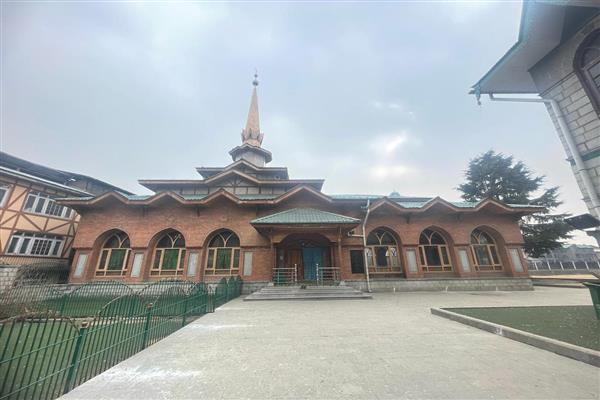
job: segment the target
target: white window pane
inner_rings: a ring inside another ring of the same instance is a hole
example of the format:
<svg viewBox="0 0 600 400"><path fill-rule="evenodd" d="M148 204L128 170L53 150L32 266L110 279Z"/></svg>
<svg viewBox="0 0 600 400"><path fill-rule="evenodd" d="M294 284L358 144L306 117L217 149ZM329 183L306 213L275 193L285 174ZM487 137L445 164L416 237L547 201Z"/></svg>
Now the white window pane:
<svg viewBox="0 0 600 400"><path fill-rule="evenodd" d="M187 276L195 276L196 274L199 255L199 253L197 252L191 252L189 256L188 263Z"/></svg>
<svg viewBox="0 0 600 400"><path fill-rule="evenodd" d="M517 248L511 248L510 251L511 257L515 271L518 272L523 272L523 267L520 256L519 251Z"/></svg>
<svg viewBox="0 0 600 400"><path fill-rule="evenodd" d="M418 270L417 264L417 260L415 250L411 249L410 249L406 251L406 253L408 266L408 270L411 272L416 273Z"/></svg>
<svg viewBox="0 0 600 400"><path fill-rule="evenodd" d="M250 251L245 251L244 254L243 271L243 275L246 276L251 276L252 274L252 263L253 253Z"/></svg>
<svg viewBox="0 0 600 400"><path fill-rule="evenodd" d="M143 253L136 253L134 256L132 269L131 276L134 277L139 277L140 275L144 257Z"/></svg>
<svg viewBox="0 0 600 400"><path fill-rule="evenodd" d="M19 242L22 239L19 237L12 237L11 241L8 248L7 253L15 253Z"/></svg>
<svg viewBox="0 0 600 400"><path fill-rule="evenodd" d="M470 272L470 267L467 250L463 249L459 249L459 257L461 264L461 265L463 272Z"/></svg>
<svg viewBox="0 0 600 400"><path fill-rule="evenodd" d="M78 258L75 270L73 276L76 277L81 277L83 274L88 257L88 253L81 253Z"/></svg>

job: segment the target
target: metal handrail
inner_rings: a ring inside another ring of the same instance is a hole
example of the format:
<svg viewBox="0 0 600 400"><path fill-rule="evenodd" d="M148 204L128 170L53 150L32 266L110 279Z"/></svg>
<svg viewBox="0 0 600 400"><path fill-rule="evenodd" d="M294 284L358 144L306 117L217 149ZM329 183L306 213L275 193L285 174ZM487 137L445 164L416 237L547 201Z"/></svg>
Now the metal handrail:
<svg viewBox="0 0 600 400"><path fill-rule="evenodd" d="M294 265L294 267L277 267L273 269L273 281L278 284L296 284L298 280L297 275L297 265Z"/></svg>
<svg viewBox="0 0 600 400"><path fill-rule="evenodd" d="M551 270L563 271L567 269L570 270L583 270L600 269L600 261L571 260L567 261L553 260L529 260L529 270L532 271L553 271Z"/></svg>
<svg viewBox="0 0 600 400"><path fill-rule="evenodd" d="M322 284L326 281L330 281L336 283L340 281L340 268L336 267L323 267L316 264L316 272L317 284Z"/></svg>

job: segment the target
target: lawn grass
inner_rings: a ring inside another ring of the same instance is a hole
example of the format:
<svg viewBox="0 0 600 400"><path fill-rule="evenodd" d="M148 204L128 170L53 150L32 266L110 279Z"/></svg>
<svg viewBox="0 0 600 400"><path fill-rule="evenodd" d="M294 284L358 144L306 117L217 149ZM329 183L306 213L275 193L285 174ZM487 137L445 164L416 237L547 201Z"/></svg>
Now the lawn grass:
<svg viewBox="0 0 600 400"><path fill-rule="evenodd" d="M600 351L600 320L596 319L593 306L537 306L535 307L499 307L477 308L444 308L449 311L528 332L583 347Z"/></svg>

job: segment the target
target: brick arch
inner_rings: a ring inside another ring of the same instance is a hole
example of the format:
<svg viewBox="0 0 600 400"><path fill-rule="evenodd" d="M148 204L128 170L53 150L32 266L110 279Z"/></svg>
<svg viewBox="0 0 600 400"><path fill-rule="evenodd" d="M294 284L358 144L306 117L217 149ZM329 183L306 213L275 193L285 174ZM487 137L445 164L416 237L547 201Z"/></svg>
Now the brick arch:
<svg viewBox="0 0 600 400"><path fill-rule="evenodd" d="M158 242L163 236L165 234L169 232L176 232L182 235L185 244L183 249L187 249L188 243L185 235L182 230L171 227L167 227L160 230L153 235L149 240L145 249L144 253L144 257L141 276L145 282L151 278L151 270L154 259L156 246ZM188 252L186 252L184 260L184 273L187 266L187 262ZM152 278L156 279L160 279L160 277L152 277ZM182 275L177 277L181 279Z"/></svg>
<svg viewBox="0 0 600 400"><path fill-rule="evenodd" d="M173 231L178 233L182 236L186 247L188 244L188 240L187 242L186 236L182 231L182 230L175 228L169 227L160 230L153 235L148 242L147 247L149 249L153 249L162 236L167 233Z"/></svg>
<svg viewBox="0 0 600 400"><path fill-rule="evenodd" d="M125 230L121 228L111 228L107 230L98 235L98 237L94 241L88 266L85 276L87 280L94 279L96 276L96 270L98 266L99 258L102 249L107 240L114 234L118 232L122 232L126 235L130 242L130 249L131 247L131 237L129 233ZM123 277L114 277L114 276L110 279L114 279L125 278ZM128 261L129 265L131 262L131 256ZM128 269L128 274L130 271Z"/></svg>
<svg viewBox="0 0 600 400"><path fill-rule="evenodd" d="M474 228L473 228L469 234L469 244L470 242L470 237L472 233L476 230L480 230L490 235L496 244L497 245L501 245L505 246L506 245L506 241L505 241L503 236L499 231L499 230L489 225L479 225Z"/></svg>
<svg viewBox="0 0 600 400"><path fill-rule="evenodd" d="M472 229L469 234L469 247L471 251L469 256L472 258L471 262L474 267L475 257L471 248L471 234L476 230L480 230L490 235L494 241L496 248L502 267L502 271L505 273L509 273L510 260L507 247L506 242L502 234L497 229L492 226L488 225L479 225Z"/></svg>
<svg viewBox="0 0 600 400"><path fill-rule="evenodd" d="M99 235L98 236L95 240L93 245L93 249L95 250L99 250L103 246L107 239L115 233L119 232L123 232L129 239L131 245L131 237L129 233L123 229L119 228L113 228L106 230Z"/></svg>
<svg viewBox="0 0 600 400"><path fill-rule="evenodd" d="M455 243L454 239L450 233L445 229L437 225L430 225L425 227L420 231L417 240L418 245L419 243L419 264L420 262L421 253L420 242L420 238L422 233L427 230L431 230L440 234L445 242L451 267L452 267L452 272L448 271L442 273L454 273L455 275L459 274L459 268L458 257L455 250ZM432 272L435 273L440 273L438 272Z"/></svg>
<svg viewBox="0 0 600 400"><path fill-rule="evenodd" d="M207 262L209 255L210 250L209 245L210 242L217 234L228 231L231 232L237 236L239 243L239 250L241 254L243 247L241 236L237 231L229 227L222 227L212 231L204 238L203 243L202 249L203 249L199 267L201 271L201 278L203 281L210 280L211 275L207 274L208 269L207 268ZM237 274L239 275L242 261L242 257L240 253L238 261L238 270ZM214 274L212 276L217 278L221 275ZM234 257L233 253L231 257Z"/></svg>
<svg viewBox="0 0 600 400"><path fill-rule="evenodd" d="M455 242L452 236L447 230L437 225L432 225L424 227L418 234L417 242L420 242L420 237L422 233L426 230L432 230L440 234L446 243L446 245L450 247L455 245Z"/></svg>
<svg viewBox="0 0 600 400"><path fill-rule="evenodd" d="M229 231L235 234L240 242L240 247L243 247L242 240L242 236L235 230L229 227L224 227L213 230L208 234L207 234L203 241L203 243L202 247L206 249L208 246L210 242L215 236L216 235L222 232Z"/></svg>
<svg viewBox="0 0 600 400"><path fill-rule="evenodd" d="M366 240L371 233L379 229L381 229L391 234L392 236L396 241L396 244L399 248L402 244L402 240L399 233L396 230L389 226L385 225L379 225L368 231Z"/></svg>
<svg viewBox="0 0 600 400"><path fill-rule="evenodd" d="M406 268L407 264L404 253L400 236L396 230L386 225L380 225L375 227L366 233L365 239L367 255L367 261L369 258L368 254L371 253L374 266L370 267L366 264L365 268L372 268L369 273L373 273L377 274L380 273L398 276L400 273L404 278L406 275ZM389 267L389 270L383 271L378 271L378 267L379 263L377 259L377 248L380 248L381 246L368 243L368 236L378 230L382 230L391 235L395 242L395 248L397 253L396 257L398 265L391 264L387 263L392 259L386 260L387 267Z"/></svg>

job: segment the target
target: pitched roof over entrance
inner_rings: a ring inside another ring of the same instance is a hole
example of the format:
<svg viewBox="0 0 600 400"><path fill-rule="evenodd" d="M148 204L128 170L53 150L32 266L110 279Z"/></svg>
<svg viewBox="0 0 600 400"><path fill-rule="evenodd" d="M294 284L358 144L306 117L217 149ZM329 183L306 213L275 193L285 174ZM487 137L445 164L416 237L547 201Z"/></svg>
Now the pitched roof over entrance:
<svg viewBox="0 0 600 400"><path fill-rule="evenodd" d="M357 224L361 221L355 218L333 213L310 208L295 208L293 209L266 216L255 219L251 221L251 224L259 225L270 224L353 224Z"/></svg>

